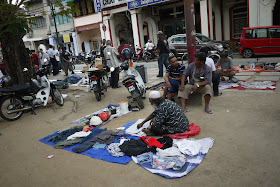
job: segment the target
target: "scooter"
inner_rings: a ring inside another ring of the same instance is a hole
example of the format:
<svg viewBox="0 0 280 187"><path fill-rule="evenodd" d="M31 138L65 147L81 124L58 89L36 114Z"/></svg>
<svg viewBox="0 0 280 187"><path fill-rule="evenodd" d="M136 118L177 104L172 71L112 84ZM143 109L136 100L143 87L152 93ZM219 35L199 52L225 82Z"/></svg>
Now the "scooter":
<svg viewBox="0 0 280 187"><path fill-rule="evenodd" d="M105 93L107 90L108 84L108 80L107 69L102 69L100 70L96 68L93 68L88 71L89 83L89 91L95 92L94 93L97 101L100 101L101 99L101 95L104 95L104 91Z"/></svg>
<svg viewBox="0 0 280 187"><path fill-rule="evenodd" d="M122 51L122 55L125 59L125 62L122 63L120 67L120 71L123 71L123 82L122 80L123 85L127 88L131 95L131 98L138 103L139 107L143 110L144 106L143 98L145 98L146 91L146 87L144 82L139 72L133 67L129 67L129 62L130 64L132 54L130 50L129 49L125 49ZM113 70L115 70L111 68L111 72Z"/></svg>
<svg viewBox="0 0 280 187"><path fill-rule="evenodd" d="M4 87L0 88L0 95L5 96L0 102L0 116L4 119L8 121L13 121L19 119L23 114L23 112L28 111L36 115L35 111L35 107L42 106L46 106L50 100L50 99L60 106L64 106L64 100L61 94L52 83L48 80L47 75L49 71L49 67L45 67L38 70L35 75L38 79L30 78L29 82L25 84L21 85L16 85ZM28 72L28 68L24 68L24 72Z"/></svg>

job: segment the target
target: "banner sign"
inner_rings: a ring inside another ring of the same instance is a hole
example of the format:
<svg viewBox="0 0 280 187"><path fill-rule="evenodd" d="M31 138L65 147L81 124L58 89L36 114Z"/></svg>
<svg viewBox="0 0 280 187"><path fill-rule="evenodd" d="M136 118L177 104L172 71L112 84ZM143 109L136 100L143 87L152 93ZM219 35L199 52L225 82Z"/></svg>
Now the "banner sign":
<svg viewBox="0 0 280 187"><path fill-rule="evenodd" d="M95 13L96 12L101 12L102 11L101 4L101 0L94 0Z"/></svg>
<svg viewBox="0 0 280 187"><path fill-rule="evenodd" d="M132 0L134 1L127 2L127 5L128 9L134 9L140 7L151 5L162 2L169 1L167 0Z"/></svg>
<svg viewBox="0 0 280 187"><path fill-rule="evenodd" d="M64 43L69 43L70 41L70 36L68 32L67 34L63 34L63 39Z"/></svg>
<svg viewBox="0 0 280 187"><path fill-rule="evenodd" d="M115 6L118 5L127 3L129 0L101 0L102 2L102 9Z"/></svg>

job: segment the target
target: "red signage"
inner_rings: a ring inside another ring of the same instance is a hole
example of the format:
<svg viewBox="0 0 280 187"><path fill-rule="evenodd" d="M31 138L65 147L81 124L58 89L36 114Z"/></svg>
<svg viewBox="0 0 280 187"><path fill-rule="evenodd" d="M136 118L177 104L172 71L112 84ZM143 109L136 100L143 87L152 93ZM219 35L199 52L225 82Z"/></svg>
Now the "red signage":
<svg viewBox="0 0 280 187"><path fill-rule="evenodd" d="M102 26L103 31L105 32L106 30L106 25L104 23Z"/></svg>

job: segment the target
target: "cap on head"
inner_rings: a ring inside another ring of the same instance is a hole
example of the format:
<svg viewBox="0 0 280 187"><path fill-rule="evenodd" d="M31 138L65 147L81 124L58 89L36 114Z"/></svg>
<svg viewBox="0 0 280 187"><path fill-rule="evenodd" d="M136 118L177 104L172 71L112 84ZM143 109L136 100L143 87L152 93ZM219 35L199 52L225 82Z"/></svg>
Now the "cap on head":
<svg viewBox="0 0 280 187"><path fill-rule="evenodd" d="M163 32L162 31L158 31L157 35L163 35Z"/></svg>
<svg viewBox="0 0 280 187"><path fill-rule="evenodd" d="M152 99L157 99L161 97L160 94L160 92L158 91L151 91L149 94L149 98Z"/></svg>

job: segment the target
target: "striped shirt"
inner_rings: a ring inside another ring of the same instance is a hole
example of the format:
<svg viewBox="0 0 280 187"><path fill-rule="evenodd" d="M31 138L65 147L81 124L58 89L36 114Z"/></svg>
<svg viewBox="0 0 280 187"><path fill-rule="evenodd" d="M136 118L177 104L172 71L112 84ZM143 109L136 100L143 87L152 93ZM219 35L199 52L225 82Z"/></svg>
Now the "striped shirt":
<svg viewBox="0 0 280 187"><path fill-rule="evenodd" d="M185 69L186 69L184 64L178 63L178 65L176 69L173 69L173 68L170 64L166 70L166 73L168 73L170 77L171 76L173 78L178 78L183 74Z"/></svg>

